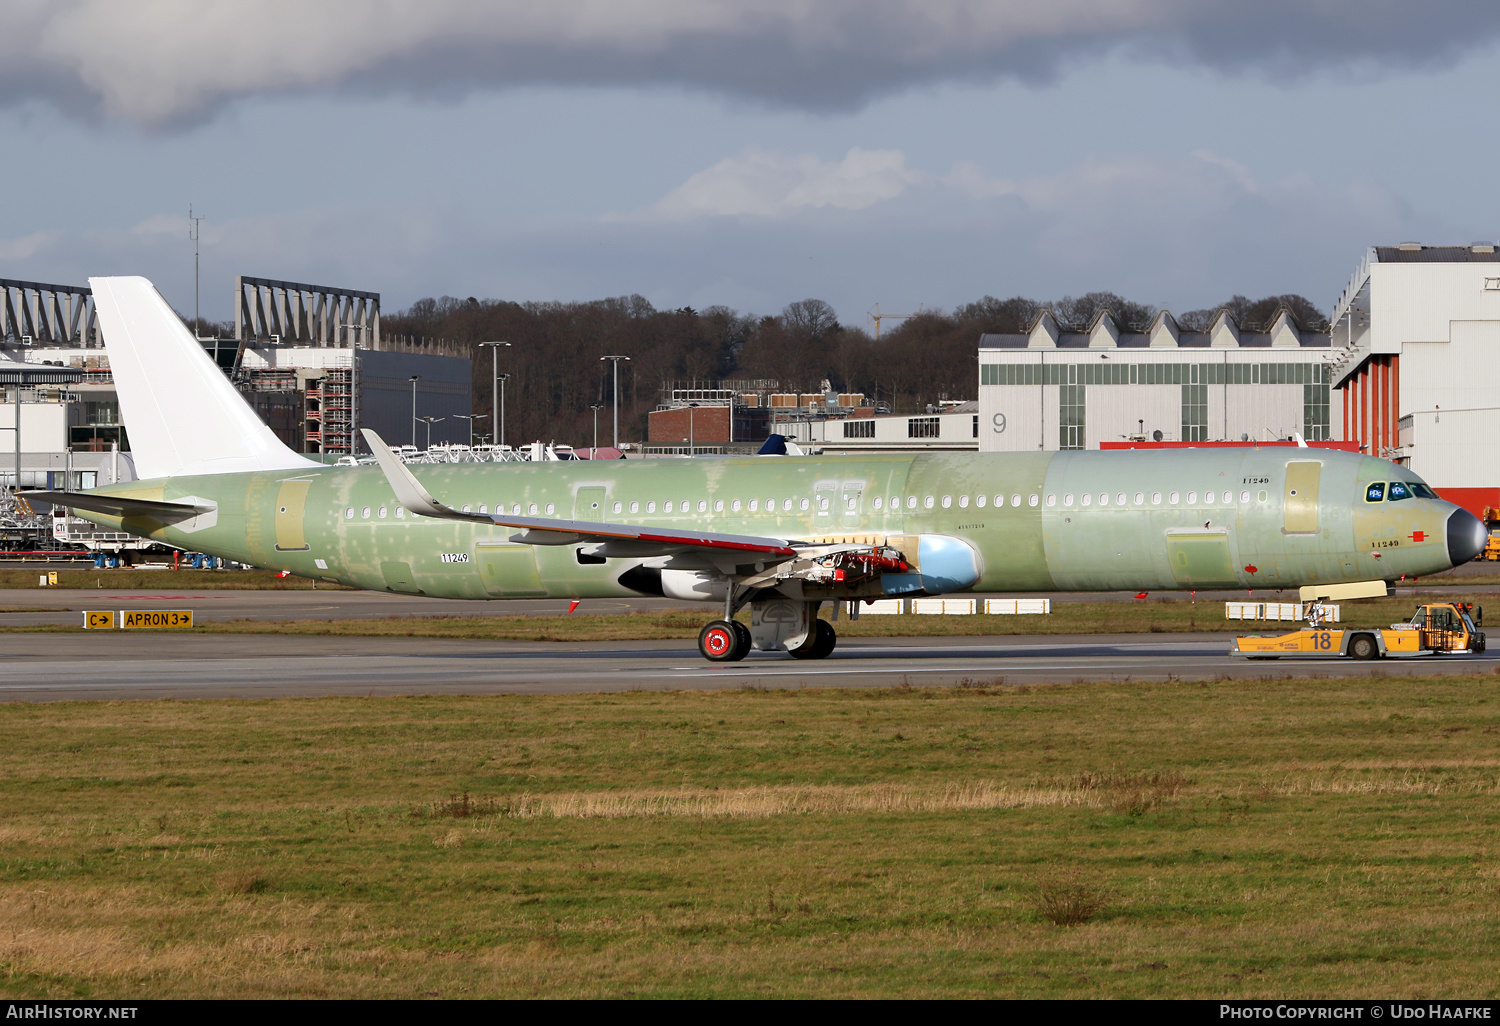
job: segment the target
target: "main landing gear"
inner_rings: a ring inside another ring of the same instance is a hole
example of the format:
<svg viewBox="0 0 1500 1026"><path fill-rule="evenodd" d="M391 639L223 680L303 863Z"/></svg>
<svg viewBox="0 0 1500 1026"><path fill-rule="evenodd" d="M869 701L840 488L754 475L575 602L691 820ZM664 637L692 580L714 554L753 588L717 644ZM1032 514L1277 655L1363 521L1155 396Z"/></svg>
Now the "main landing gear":
<svg viewBox="0 0 1500 1026"><path fill-rule="evenodd" d="M821 659L831 655L838 641L833 624L817 617L818 602L776 598L751 601L751 626L729 618L712 621L701 630L698 641L700 652L706 660L717 662L740 661L754 648L764 651L785 651L797 659Z"/></svg>
<svg viewBox="0 0 1500 1026"><path fill-rule="evenodd" d="M706 625L700 633L698 641L700 652L706 659L716 662L731 662L743 659L753 647L753 641L749 628L735 620L715 620Z"/></svg>

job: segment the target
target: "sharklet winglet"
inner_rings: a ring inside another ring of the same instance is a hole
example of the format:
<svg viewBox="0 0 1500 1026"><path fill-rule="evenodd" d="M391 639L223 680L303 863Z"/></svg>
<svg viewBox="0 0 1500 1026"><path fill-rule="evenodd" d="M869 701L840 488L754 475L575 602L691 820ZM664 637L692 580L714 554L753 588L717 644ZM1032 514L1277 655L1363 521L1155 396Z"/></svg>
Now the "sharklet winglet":
<svg viewBox="0 0 1500 1026"><path fill-rule="evenodd" d="M494 522L489 516L462 512L437 501L424 487L372 429L365 428L361 431L400 504L415 514L437 518L486 523Z"/></svg>

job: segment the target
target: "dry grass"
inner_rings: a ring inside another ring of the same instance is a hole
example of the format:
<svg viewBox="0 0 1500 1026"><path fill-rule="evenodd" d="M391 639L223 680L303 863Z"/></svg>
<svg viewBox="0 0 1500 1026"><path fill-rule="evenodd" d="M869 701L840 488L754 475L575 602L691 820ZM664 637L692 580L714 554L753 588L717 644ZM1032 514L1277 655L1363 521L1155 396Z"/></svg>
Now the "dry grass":
<svg viewBox="0 0 1500 1026"><path fill-rule="evenodd" d="M1500 786L1500 676L1006 687L989 680L947 689L655 692L547 697L0 704L0 994L6 997L887 996L1494 997L1500 977L1494 921L1500 885L1494 842Z"/></svg>
<svg viewBox="0 0 1500 1026"><path fill-rule="evenodd" d="M504 615L504 603L496 603L496 616L417 616L336 620L273 621L269 620L201 621L193 630L206 633L453 638L547 642L694 639L712 613L708 610L614 614ZM1294 630L1295 624L1224 621L1222 603L1193 603L1173 599L1140 603L1112 602L1057 603L1051 615L949 615L868 616L856 621L841 619L837 628L841 637L986 636L1220 632L1276 634ZM1362 624L1382 624L1409 618L1416 601L1402 598L1344 605L1346 621ZM73 622L49 627L0 627L0 633L72 633L83 629Z"/></svg>

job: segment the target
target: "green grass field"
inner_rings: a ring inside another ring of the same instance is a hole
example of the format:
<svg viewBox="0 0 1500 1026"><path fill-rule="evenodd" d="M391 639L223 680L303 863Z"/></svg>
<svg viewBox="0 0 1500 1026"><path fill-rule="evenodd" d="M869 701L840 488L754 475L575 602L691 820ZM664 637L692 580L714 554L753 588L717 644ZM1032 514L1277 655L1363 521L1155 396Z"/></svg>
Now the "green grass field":
<svg viewBox="0 0 1500 1026"><path fill-rule="evenodd" d="M1374 678L1008 687L980 680L952 689L654 692L558 697L0 704L0 992L9 997L292 996L1225 996L1494 997L1500 989L1500 677Z"/></svg>
<svg viewBox="0 0 1500 1026"><path fill-rule="evenodd" d="M503 603L497 603L494 616L418 616L329 620L200 620L192 630L207 633L461 638L524 641L606 641L684 639L696 638L703 625L715 616L712 606L686 611L602 614L506 615ZM884 615L840 620L837 627L840 637L994 636L1221 632L1277 634L1296 629L1301 624L1224 620L1224 603L1168 598L1137 602L1097 602L1055 603L1047 615ZM1344 603L1344 626L1383 625L1410 618L1418 600L1401 598ZM0 626L0 633L65 633L83 630L77 622L51 626Z"/></svg>

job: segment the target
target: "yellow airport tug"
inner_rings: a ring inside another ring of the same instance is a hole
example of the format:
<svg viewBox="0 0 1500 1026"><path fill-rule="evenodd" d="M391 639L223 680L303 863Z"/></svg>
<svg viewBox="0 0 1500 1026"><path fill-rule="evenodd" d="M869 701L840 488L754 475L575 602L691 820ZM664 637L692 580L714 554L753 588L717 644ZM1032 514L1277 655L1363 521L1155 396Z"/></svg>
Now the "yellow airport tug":
<svg viewBox="0 0 1500 1026"><path fill-rule="evenodd" d="M1366 660L1385 657L1400 658L1434 655L1475 655L1485 651L1485 635L1476 628L1482 623L1482 609L1477 610L1472 604L1430 603L1419 605L1410 621L1393 624L1388 628L1324 628L1327 612L1321 600L1304 602L1304 618L1307 626L1291 633L1274 636L1244 636L1236 638L1229 654L1254 659L1272 659L1284 656L1343 658Z"/></svg>

